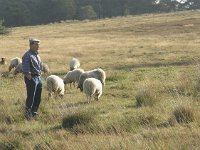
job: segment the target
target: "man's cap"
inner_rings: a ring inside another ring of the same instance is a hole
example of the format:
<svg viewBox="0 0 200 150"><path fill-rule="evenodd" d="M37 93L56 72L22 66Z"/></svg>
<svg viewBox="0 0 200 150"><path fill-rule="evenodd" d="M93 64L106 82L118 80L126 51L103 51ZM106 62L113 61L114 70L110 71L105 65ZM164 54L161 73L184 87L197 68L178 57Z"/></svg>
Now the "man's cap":
<svg viewBox="0 0 200 150"><path fill-rule="evenodd" d="M40 44L40 40L34 38L30 38L29 41L30 45L35 44Z"/></svg>

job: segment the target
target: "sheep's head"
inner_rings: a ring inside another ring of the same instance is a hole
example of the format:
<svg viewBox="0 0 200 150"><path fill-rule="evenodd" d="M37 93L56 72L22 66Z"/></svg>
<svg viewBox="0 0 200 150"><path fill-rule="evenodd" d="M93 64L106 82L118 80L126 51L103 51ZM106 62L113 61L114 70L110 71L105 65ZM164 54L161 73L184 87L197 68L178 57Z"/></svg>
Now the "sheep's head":
<svg viewBox="0 0 200 150"><path fill-rule="evenodd" d="M14 68L13 64L12 66L11 64L9 67L9 73L12 69L13 68Z"/></svg>
<svg viewBox="0 0 200 150"><path fill-rule="evenodd" d="M58 90L58 96L62 99L64 96L65 89L63 84L63 88Z"/></svg>
<svg viewBox="0 0 200 150"><path fill-rule="evenodd" d="M80 89L81 93L83 90L83 86L80 84L78 84L77 89Z"/></svg>
<svg viewBox="0 0 200 150"><path fill-rule="evenodd" d="M16 75L21 72L17 69L14 70L14 75Z"/></svg>
<svg viewBox="0 0 200 150"><path fill-rule="evenodd" d="M63 94L59 94L59 96L62 100L64 96Z"/></svg>

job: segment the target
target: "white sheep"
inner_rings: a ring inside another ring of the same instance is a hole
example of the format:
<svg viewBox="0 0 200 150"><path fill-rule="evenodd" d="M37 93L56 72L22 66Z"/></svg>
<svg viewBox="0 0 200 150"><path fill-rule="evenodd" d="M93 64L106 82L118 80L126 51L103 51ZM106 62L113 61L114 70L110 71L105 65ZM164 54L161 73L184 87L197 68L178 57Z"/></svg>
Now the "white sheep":
<svg viewBox="0 0 200 150"><path fill-rule="evenodd" d="M76 83L78 84L79 78L82 73L84 73L84 70L82 69L75 69L73 70L68 72L64 77L64 84L70 84L70 87L72 82L75 86L75 82Z"/></svg>
<svg viewBox="0 0 200 150"><path fill-rule="evenodd" d="M49 68L47 64L46 63L42 63L42 71L45 73L49 73Z"/></svg>
<svg viewBox="0 0 200 150"><path fill-rule="evenodd" d="M19 63L15 69L14 71L14 75L18 75L16 74L21 73L23 72L22 67L22 63ZM42 71L45 73L49 73L49 68L47 64L43 63L42 64Z"/></svg>
<svg viewBox="0 0 200 150"><path fill-rule="evenodd" d="M22 69L22 63L19 63L15 69L14 71L14 75L19 74L17 73L22 73L23 72Z"/></svg>
<svg viewBox="0 0 200 150"><path fill-rule="evenodd" d="M71 59L69 63L70 71L71 71L80 67L80 61L76 58L72 58L72 61Z"/></svg>
<svg viewBox="0 0 200 150"><path fill-rule="evenodd" d="M13 58L12 58L10 62L9 68L9 72L14 68L16 68L21 62L22 64L22 62L21 58L17 57Z"/></svg>
<svg viewBox="0 0 200 150"><path fill-rule="evenodd" d="M101 81L102 85L105 86L106 75L104 71L100 68L98 68L93 70L87 71L86 72L81 74L79 78L78 87L76 88L80 88L80 91L83 91L83 83L85 79L90 78L95 78Z"/></svg>
<svg viewBox="0 0 200 150"><path fill-rule="evenodd" d="M50 97L52 97L53 92L55 94L55 98L57 98L57 96L60 96L60 98L63 98L65 89L64 86L64 84L63 79L62 79L59 77L55 75L51 75L47 77L46 80L46 85L48 93L48 101Z"/></svg>
<svg viewBox="0 0 200 150"><path fill-rule="evenodd" d="M89 103L90 103L94 95L94 99L96 100L100 100L99 99L102 94L102 83L100 82L101 81L95 78L88 78L84 81L83 86L83 91L86 95L88 102Z"/></svg>

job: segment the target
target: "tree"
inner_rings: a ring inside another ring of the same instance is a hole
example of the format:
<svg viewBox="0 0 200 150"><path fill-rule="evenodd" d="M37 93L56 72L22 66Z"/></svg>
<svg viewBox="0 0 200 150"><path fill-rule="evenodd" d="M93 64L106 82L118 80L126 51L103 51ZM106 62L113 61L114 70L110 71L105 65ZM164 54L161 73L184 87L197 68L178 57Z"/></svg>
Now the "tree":
<svg viewBox="0 0 200 150"><path fill-rule="evenodd" d="M174 0L175 1L169 0L160 0L159 5L158 3L159 9L159 11L162 12L166 12L175 11L177 8L178 2Z"/></svg>
<svg viewBox="0 0 200 150"><path fill-rule="evenodd" d="M8 33L8 29L3 25L3 20L0 20L0 35L3 34L7 34Z"/></svg>
<svg viewBox="0 0 200 150"><path fill-rule="evenodd" d="M97 18L97 14L96 13L91 5L89 5L81 7L78 13L80 15L78 15L80 20L89 19L96 19Z"/></svg>
<svg viewBox="0 0 200 150"><path fill-rule="evenodd" d="M188 0L180 6L183 8L186 9L200 9L200 0Z"/></svg>
<svg viewBox="0 0 200 150"><path fill-rule="evenodd" d="M139 0L141 1L135 0L127 0L126 6L127 10L130 10L128 11L132 14L137 14L148 13L157 12L158 10L158 6L156 4L156 0Z"/></svg>
<svg viewBox="0 0 200 150"><path fill-rule="evenodd" d="M30 18L30 12L27 8L25 4L24 4L22 0L17 0L19 1L13 0L1 0L0 3L0 19L3 19L5 21L5 25L8 26L18 26L25 25L29 24Z"/></svg>
<svg viewBox="0 0 200 150"><path fill-rule="evenodd" d="M38 16L40 16L39 21L39 22L44 23L54 22L62 20L73 19L76 13L76 7L74 1L75 0L41 0L39 5L38 8Z"/></svg>

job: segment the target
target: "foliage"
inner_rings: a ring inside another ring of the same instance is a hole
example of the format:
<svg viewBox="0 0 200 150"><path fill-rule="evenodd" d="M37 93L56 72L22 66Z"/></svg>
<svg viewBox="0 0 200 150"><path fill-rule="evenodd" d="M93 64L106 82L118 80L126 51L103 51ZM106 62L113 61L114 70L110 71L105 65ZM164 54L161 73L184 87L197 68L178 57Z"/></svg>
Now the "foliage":
<svg viewBox="0 0 200 150"><path fill-rule="evenodd" d="M136 106L140 107L143 106L154 106L157 101L158 101L156 97L155 93L152 89L148 88L147 89L143 88L145 89L140 89L140 92L139 90L135 97L136 101Z"/></svg>
<svg viewBox="0 0 200 150"><path fill-rule="evenodd" d="M185 107L181 106L177 108L176 108L173 113L173 114L175 117L177 122L180 123L189 123L194 121L194 119L195 119L193 110L190 108Z"/></svg>
<svg viewBox="0 0 200 150"><path fill-rule="evenodd" d="M81 7L78 13L80 15L78 15L80 20L89 19L96 19L97 18L97 14L96 13L91 5L86 5L88 6Z"/></svg>
<svg viewBox="0 0 200 150"><path fill-rule="evenodd" d="M3 20L0 20L0 35L3 34L7 34L8 33L8 29L3 25Z"/></svg>
<svg viewBox="0 0 200 150"><path fill-rule="evenodd" d="M189 0L184 3L180 3L176 1L168 0L160 0L159 3L155 0L139 0L141 1L135 0L17 0L19 1L13 0L0 0L0 19L4 19L6 26L22 26L27 25L46 24L52 22L58 22L64 20L68 20L81 19L79 20L87 19L108 18L118 16L132 15L148 13L161 12L167 12L181 10L200 9L200 2L197 0Z"/></svg>

